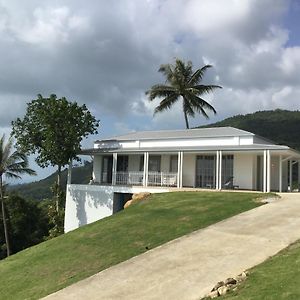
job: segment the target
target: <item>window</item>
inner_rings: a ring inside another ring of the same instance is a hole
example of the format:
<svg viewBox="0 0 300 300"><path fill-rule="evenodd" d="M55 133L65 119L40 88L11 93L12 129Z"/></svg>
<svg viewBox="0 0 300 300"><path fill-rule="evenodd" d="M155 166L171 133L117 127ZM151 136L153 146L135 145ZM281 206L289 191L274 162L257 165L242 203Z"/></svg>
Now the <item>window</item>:
<svg viewBox="0 0 300 300"><path fill-rule="evenodd" d="M202 156L197 156L196 167L196 186L198 187L207 188L211 188L215 187L216 181L216 173L215 175L216 167L216 156L214 155L200 155Z"/></svg>
<svg viewBox="0 0 300 300"><path fill-rule="evenodd" d="M161 156L159 155L149 155L149 159L148 170L150 172L160 172L161 160ZM144 156L141 156L140 159L140 171L143 171L144 169Z"/></svg>
<svg viewBox="0 0 300 300"><path fill-rule="evenodd" d="M149 161L148 170L151 172L160 172L161 158L161 156L155 155L156 156L153 155L149 156Z"/></svg>
<svg viewBox="0 0 300 300"><path fill-rule="evenodd" d="M222 185L230 180L234 179L233 178L233 155L223 155L222 158Z"/></svg>
<svg viewBox="0 0 300 300"><path fill-rule="evenodd" d="M128 156L126 155L119 155L117 158L117 172L127 172L128 170Z"/></svg>
<svg viewBox="0 0 300 300"><path fill-rule="evenodd" d="M178 172L178 155L171 155L170 158L170 172Z"/></svg>

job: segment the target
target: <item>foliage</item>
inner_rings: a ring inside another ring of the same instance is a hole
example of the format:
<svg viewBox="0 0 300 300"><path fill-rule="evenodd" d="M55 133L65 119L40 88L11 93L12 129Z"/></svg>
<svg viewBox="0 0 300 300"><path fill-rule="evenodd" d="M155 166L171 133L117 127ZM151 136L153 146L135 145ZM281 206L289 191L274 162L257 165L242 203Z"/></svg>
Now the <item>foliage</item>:
<svg viewBox="0 0 300 300"><path fill-rule="evenodd" d="M174 192L162 194L153 194L147 200L134 204L125 210L114 215L55 238L28 249L0 262L0 287L2 299L37 299L105 269L128 259L176 238L260 205L255 200L260 195L255 193L205 192Z"/></svg>
<svg viewBox="0 0 300 300"><path fill-rule="evenodd" d="M13 142L12 138L7 139L9 140L5 144L5 138L4 134L0 140L0 196L2 216L2 220L5 239L5 244L7 255L9 257L11 250L8 226L7 227L6 212L4 196L4 184L3 180L4 180L3 176L11 178L20 178L22 174L36 175L35 171L34 171L28 167L28 160L26 156L23 152L19 151L14 151L13 146Z"/></svg>
<svg viewBox="0 0 300 300"><path fill-rule="evenodd" d="M256 134L274 141L280 144L287 145L295 149L300 150L300 143L299 139L300 133L300 111L290 111L286 110L276 109L277 110L260 111L250 114L233 116L222 121L204 126L200 127L217 127L230 126L252 132Z"/></svg>
<svg viewBox="0 0 300 300"><path fill-rule="evenodd" d="M169 64L164 64L160 66L159 70L166 78L166 84L157 84L151 87L152 88L145 93L149 96L149 100L152 101L157 98L163 98L155 109L154 113L162 112L169 109L177 102L181 99L182 101L184 117L185 117L186 128L189 128L189 124L188 117L194 117L196 112L201 114L208 119L209 117L205 110L209 110L216 114L215 108L202 98L202 95L212 92L216 89L222 87L215 85L205 85L201 83L206 70L212 67L211 65L207 65L195 71L193 71L192 61L186 63L177 58L175 61L175 65Z"/></svg>
<svg viewBox="0 0 300 300"><path fill-rule="evenodd" d="M18 194L27 199L32 199L40 201L46 199L50 199L54 196L51 191L51 186L53 186L56 180L57 172L54 172L53 174L42 180L30 183L22 184L17 185L8 187L10 191L16 191ZM72 168L72 183L77 184L88 184L90 180L92 172L92 163L86 161L84 165L75 167ZM62 171L61 182L61 188L64 192L66 190L67 174L67 169Z"/></svg>
<svg viewBox="0 0 300 300"><path fill-rule="evenodd" d="M72 159L76 159L80 149L80 144L83 138L91 134L97 133L97 128L100 122L94 118L85 105L80 106L75 102L70 102L64 97L58 99L56 95L52 94L49 98L43 98L42 95L38 95L38 99L32 101L28 104L25 116L22 120L19 118L12 122L12 135L17 139L17 147L25 153L32 154L37 154L36 162L43 168L49 165L56 166L64 166Z"/></svg>
<svg viewBox="0 0 300 300"><path fill-rule="evenodd" d="M37 244L43 241L48 234L48 218L46 212L37 202L33 201L29 201L22 198L15 194L10 194L6 200L6 206L9 232L10 240L12 241L11 248L11 252L15 253L33 245ZM3 226L0 226L0 259L6 257L6 251L4 233Z"/></svg>

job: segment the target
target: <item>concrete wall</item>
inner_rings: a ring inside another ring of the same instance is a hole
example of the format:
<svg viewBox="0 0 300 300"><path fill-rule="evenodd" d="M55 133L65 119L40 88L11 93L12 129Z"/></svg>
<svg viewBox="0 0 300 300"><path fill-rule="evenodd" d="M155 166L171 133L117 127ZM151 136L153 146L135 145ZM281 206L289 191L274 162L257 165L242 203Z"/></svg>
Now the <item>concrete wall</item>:
<svg viewBox="0 0 300 300"><path fill-rule="evenodd" d="M108 216L112 215L114 205L113 201L115 193L120 193L131 194L143 192L158 193L169 192L169 189L165 188L160 188L160 189L148 187L147 188L141 187L125 187L111 186L89 185L67 185L64 228L66 233L79 227L101 219Z"/></svg>

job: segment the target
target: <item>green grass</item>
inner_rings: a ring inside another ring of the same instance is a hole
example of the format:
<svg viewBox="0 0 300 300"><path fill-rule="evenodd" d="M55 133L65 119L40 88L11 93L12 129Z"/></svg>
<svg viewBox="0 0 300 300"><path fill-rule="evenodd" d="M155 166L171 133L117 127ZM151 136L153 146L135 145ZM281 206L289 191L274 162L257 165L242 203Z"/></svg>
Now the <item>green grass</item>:
<svg viewBox="0 0 300 300"><path fill-rule="evenodd" d="M300 241L298 241L268 260L250 270L250 275L244 283L240 285L237 291L230 293L221 299L227 300L231 299L238 300L282 300L300 300Z"/></svg>
<svg viewBox="0 0 300 300"><path fill-rule="evenodd" d="M30 248L8 258L0 262L0 299L36 299L51 293L109 267L146 251L166 242L260 205L255 199L262 195L253 193L205 192L175 192L171 193L151 195L148 199L131 206L124 211L59 237Z"/></svg>

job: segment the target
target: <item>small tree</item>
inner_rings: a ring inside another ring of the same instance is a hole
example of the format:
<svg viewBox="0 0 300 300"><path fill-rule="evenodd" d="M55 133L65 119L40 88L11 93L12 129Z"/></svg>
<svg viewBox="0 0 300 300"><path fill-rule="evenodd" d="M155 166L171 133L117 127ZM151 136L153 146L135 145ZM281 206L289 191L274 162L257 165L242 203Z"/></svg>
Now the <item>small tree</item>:
<svg viewBox="0 0 300 300"><path fill-rule="evenodd" d="M13 142L11 137L6 144L5 142L5 138L4 134L0 140L0 196L3 226L5 239L7 255L8 257L10 254L10 246L8 230L7 223L6 211L4 195L4 186L3 177L4 175L9 178L20 178L22 174L36 175L35 171L29 168L28 167L28 161L26 156L22 152L18 151L13 151Z"/></svg>
<svg viewBox="0 0 300 300"><path fill-rule="evenodd" d="M91 134L97 133L97 129L99 125L99 121L94 118L85 105L80 106L75 102L70 102L64 97L58 99L56 95L52 94L48 99L39 94L37 99L28 103L26 113L23 119L19 118L12 122L12 135L17 139L17 147L25 153L30 154L37 154L36 163L43 168L49 166L57 166L57 184L60 189L62 167L66 165L73 159L78 160L77 155L80 151L81 140ZM59 195L57 195L57 212L58 208Z"/></svg>

